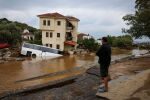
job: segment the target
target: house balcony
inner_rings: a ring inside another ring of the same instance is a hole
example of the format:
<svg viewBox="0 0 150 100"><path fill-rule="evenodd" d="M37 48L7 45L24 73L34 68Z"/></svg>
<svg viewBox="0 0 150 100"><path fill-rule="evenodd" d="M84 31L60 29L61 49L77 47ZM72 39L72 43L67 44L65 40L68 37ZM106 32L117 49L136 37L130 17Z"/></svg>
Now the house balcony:
<svg viewBox="0 0 150 100"><path fill-rule="evenodd" d="M72 45L75 46L77 43L74 41L65 41L64 43L68 45Z"/></svg>
<svg viewBox="0 0 150 100"><path fill-rule="evenodd" d="M73 37L66 37L66 41L73 41Z"/></svg>
<svg viewBox="0 0 150 100"><path fill-rule="evenodd" d="M66 28L68 30L73 30L74 29L74 25L69 21L67 21Z"/></svg>
<svg viewBox="0 0 150 100"><path fill-rule="evenodd" d="M67 27L67 30L73 30L73 27Z"/></svg>

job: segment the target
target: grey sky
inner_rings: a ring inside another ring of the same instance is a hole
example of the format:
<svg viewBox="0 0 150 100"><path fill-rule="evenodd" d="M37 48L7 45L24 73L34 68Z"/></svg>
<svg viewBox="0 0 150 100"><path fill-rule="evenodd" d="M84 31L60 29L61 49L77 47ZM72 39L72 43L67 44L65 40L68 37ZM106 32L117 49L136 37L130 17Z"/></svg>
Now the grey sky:
<svg viewBox="0 0 150 100"><path fill-rule="evenodd" d="M0 0L0 18L6 17L7 18L14 21L18 21L26 23L37 28L39 28L39 21L36 15L45 13L49 13L58 12L65 15L71 15L76 17L80 19L79 26L79 32L88 33L92 35L96 38L98 38L107 35L122 35L121 28L126 27L122 19L123 16L129 13L133 13L134 11L134 4L135 0Z"/></svg>

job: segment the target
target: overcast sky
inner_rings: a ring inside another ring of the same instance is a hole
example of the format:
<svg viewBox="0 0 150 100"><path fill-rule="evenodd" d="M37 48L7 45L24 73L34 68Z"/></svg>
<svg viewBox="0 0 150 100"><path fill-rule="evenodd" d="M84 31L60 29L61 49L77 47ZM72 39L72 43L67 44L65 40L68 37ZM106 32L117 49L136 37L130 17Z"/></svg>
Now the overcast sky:
<svg viewBox="0 0 150 100"><path fill-rule="evenodd" d="M25 23L34 27L39 28L39 20L37 16L37 15L45 13L51 13L56 12L60 13L64 15L70 15L76 17L80 19L79 26L79 32L88 33L97 38L108 35L116 35L114 36L122 35L121 28L127 27L126 26L122 19L123 16L130 13L134 13L134 10L135 0L0 0L0 18L4 18L5 17L9 19L9 20L18 21Z"/></svg>

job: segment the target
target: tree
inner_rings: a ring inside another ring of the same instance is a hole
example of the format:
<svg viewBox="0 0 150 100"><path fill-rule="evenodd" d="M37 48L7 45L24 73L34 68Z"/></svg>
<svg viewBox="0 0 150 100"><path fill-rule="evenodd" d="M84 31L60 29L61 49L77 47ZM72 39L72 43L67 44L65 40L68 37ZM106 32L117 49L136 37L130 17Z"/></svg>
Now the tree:
<svg viewBox="0 0 150 100"><path fill-rule="evenodd" d="M17 24L13 23L10 23L2 22L2 24L0 24L0 43L9 43L11 45L16 45L16 44L21 42L22 41L21 36L21 28L15 25Z"/></svg>
<svg viewBox="0 0 150 100"><path fill-rule="evenodd" d="M116 36L118 37L113 36L109 36L108 34L107 39L109 44L113 47L126 48L131 47L133 42L133 40L131 36L130 35Z"/></svg>
<svg viewBox="0 0 150 100"><path fill-rule="evenodd" d="M7 20L9 19L3 18L1 19L0 20L0 43L8 43L12 46L13 45L17 46L15 45L19 43L21 44L22 40L21 36L23 31L25 30L23 29L28 29L30 32L34 34L35 32L35 39L37 40L41 40L41 35L40 33L41 31L33 27L26 25L28 24L17 22L16 20L15 22L11 21ZM41 41L37 41L39 45L40 43L41 45Z"/></svg>
<svg viewBox="0 0 150 100"><path fill-rule="evenodd" d="M113 41L114 41L116 37L114 35L113 37L109 35L108 34L107 39L109 44L112 45L113 45Z"/></svg>
<svg viewBox="0 0 150 100"><path fill-rule="evenodd" d="M42 34L41 30L39 30L34 33L35 39L36 40L42 40Z"/></svg>
<svg viewBox="0 0 150 100"><path fill-rule="evenodd" d="M41 30L37 30L34 34L35 38L36 39L27 41L29 43L33 44L42 45L42 34Z"/></svg>
<svg viewBox="0 0 150 100"><path fill-rule="evenodd" d="M96 42L94 38L92 38L88 39L78 40L78 44L82 44L84 49L87 49L91 51L95 51L98 50L99 46L97 42Z"/></svg>
<svg viewBox="0 0 150 100"><path fill-rule="evenodd" d="M136 2L135 9L136 9L135 14L129 14L123 17L123 20L127 22L125 23L131 28L127 29L123 29L124 34L125 33L129 33L132 36L136 38L139 38L143 36L146 36L150 38L150 0L136 0L135 4Z"/></svg>

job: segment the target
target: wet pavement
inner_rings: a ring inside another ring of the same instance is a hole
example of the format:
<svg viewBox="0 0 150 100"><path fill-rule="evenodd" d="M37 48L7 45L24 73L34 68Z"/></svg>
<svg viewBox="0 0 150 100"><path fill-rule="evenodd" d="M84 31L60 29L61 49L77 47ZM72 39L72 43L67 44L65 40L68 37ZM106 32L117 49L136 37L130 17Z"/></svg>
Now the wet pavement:
<svg viewBox="0 0 150 100"><path fill-rule="evenodd" d="M26 58L27 60L20 62L10 62L2 64L0 64L0 93L6 92L7 91L19 89L27 87L41 84L56 80L65 78L71 76L72 76L85 72L86 67L87 68L90 67L92 67L93 63L97 63L98 57L95 56L94 53L90 53L92 54L81 55L77 55L65 56L54 59L44 58ZM119 59L127 56L132 54L133 53L132 50L126 50L116 49L118 50L113 50L113 53L112 60ZM54 75L50 77L39 78L37 76L41 76L48 75L52 73L63 72L61 71L69 70L77 68L79 68L81 67L85 68L85 69L76 70L73 73L73 71L66 73L65 73ZM23 80L26 79L31 79L31 80L20 82L15 82L18 81ZM37 77L37 78L36 78L32 80L33 77Z"/></svg>

